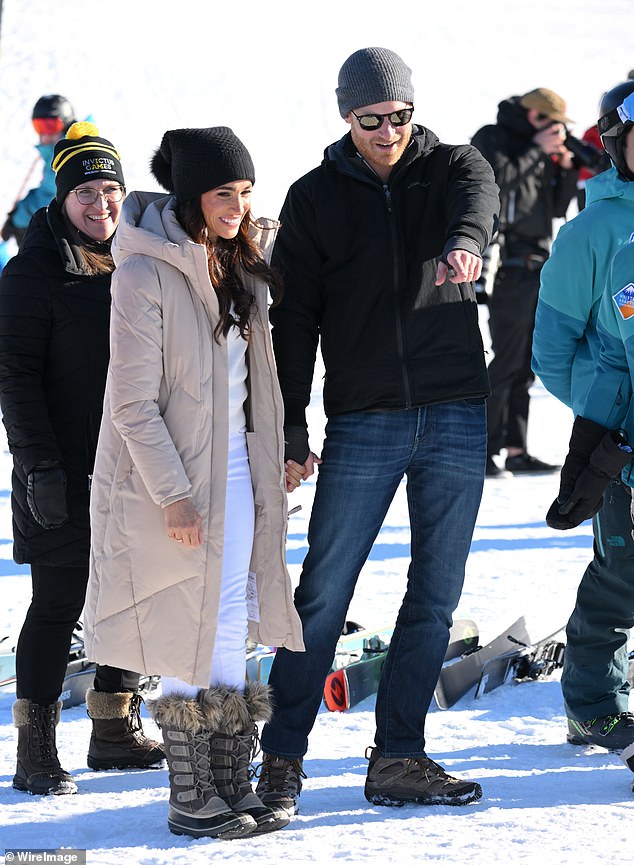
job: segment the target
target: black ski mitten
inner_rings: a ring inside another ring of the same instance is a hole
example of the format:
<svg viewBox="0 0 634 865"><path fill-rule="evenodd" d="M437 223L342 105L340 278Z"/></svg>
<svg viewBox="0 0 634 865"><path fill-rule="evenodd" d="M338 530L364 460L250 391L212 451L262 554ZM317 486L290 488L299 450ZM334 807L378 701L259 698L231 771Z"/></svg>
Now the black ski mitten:
<svg viewBox="0 0 634 865"><path fill-rule="evenodd" d="M546 522L552 528L563 530L574 528L595 515L602 508L603 494L610 480L618 475L622 469L632 458L632 450L621 432L608 430L600 425L583 417L577 417L574 423L567 456L562 468L559 494L547 513Z"/></svg>
<svg viewBox="0 0 634 865"><path fill-rule="evenodd" d="M33 470L27 475L27 502L32 515L38 524L47 530L62 527L68 520L68 514L66 498L66 476L64 470L60 464L52 461L34 466Z"/></svg>
<svg viewBox="0 0 634 865"><path fill-rule="evenodd" d="M284 457L285 461L290 459L302 466L305 463L310 453L307 428L300 426L290 425L284 427L285 451Z"/></svg>

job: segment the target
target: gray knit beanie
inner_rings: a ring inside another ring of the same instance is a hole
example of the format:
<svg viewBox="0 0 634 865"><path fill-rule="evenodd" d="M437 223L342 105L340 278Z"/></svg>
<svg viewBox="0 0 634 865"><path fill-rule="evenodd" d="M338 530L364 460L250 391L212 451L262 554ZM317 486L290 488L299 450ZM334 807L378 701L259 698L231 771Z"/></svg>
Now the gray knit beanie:
<svg viewBox="0 0 634 865"><path fill-rule="evenodd" d="M377 103L393 101L414 102L414 91L411 79L411 70L397 54L388 49L377 47L359 49L346 60L340 70L336 92L340 113L345 119L352 109Z"/></svg>

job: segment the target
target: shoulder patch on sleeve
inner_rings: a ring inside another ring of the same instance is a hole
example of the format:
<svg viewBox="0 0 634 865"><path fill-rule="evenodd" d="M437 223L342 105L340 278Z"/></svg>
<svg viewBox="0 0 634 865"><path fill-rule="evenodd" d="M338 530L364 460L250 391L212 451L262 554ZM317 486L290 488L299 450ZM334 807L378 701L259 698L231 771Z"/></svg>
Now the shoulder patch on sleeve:
<svg viewBox="0 0 634 865"><path fill-rule="evenodd" d="M629 283L613 295L613 300L619 313L623 320L626 320L634 316L634 283Z"/></svg>

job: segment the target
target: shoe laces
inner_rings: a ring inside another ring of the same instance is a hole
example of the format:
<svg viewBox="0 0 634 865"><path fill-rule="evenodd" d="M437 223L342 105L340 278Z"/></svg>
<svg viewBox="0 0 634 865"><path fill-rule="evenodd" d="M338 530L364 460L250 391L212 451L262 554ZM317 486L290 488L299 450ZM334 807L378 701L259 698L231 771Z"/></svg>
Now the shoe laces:
<svg viewBox="0 0 634 865"><path fill-rule="evenodd" d="M626 712L608 716L603 719L593 719L592 724L595 724L602 720L603 723L599 732L603 735L609 735L619 724L623 724L625 726L634 726L634 714L627 712Z"/></svg>
<svg viewBox="0 0 634 865"><path fill-rule="evenodd" d="M258 768L253 771L252 777L262 778L267 791L284 792L291 789L298 793L301 789L302 784L301 779L306 779L307 775L303 771L302 764L299 758L291 758L277 757L265 754L264 759Z"/></svg>
<svg viewBox="0 0 634 865"><path fill-rule="evenodd" d="M450 780L450 778L442 767L427 757L405 758L406 774L410 774L411 770L417 772L419 778L425 777L426 781L430 783L434 780Z"/></svg>
<svg viewBox="0 0 634 865"><path fill-rule="evenodd" d="M54 707L47 707L36 705L32 705L30 709L32 726L36 745L39 749L41 764L49 763L54 765L57 754L54 743L55 739L55 726Z"/></svg>

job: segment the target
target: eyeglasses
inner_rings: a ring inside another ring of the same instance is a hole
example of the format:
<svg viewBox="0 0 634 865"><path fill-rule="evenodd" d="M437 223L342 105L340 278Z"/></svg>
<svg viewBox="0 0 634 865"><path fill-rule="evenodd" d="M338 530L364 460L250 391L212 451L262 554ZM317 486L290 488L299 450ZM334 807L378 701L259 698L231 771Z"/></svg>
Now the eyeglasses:
<svg viewBox="0 0 634 865"><path fill-rule="evenodd" d="M361 115L357 115L354 111L350 111L358 121L361 128L365 130L375 130L380 128L383 124L386 118L391 126L398 127L405 125L410 122L414 110L414 106L409 107L385 114L372 113Z"/></svg>
<svg viewBox="0 0 634 865"><path fill-rule="evenodd" d="M113 203L121 201L124 195L125 189L119 185L117 186L111 186L100 190L90 187L81 187L71 190L76 196L78 201L81 205L86 206L94 204L101 195L107 202Z"/></svg>
<svg viewBox="0 0 634 865"><path fill-rule="evenodd" d="M33 118L32 121L33 126L36 132L39 136L48 135L53 135L61 133L64 129L64 121L58 117L46 117L42 118Z"/></svg>

